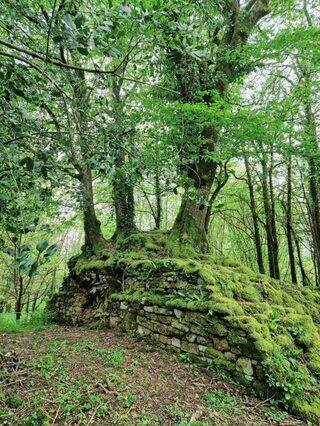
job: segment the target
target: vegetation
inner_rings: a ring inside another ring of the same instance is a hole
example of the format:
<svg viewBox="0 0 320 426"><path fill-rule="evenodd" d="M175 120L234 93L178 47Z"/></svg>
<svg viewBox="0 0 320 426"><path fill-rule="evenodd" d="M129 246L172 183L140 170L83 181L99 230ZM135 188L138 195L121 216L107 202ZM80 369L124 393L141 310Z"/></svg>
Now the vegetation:
<svg viewBox="0 0 320 426"><path fill-rule="evenodd" d="M22 352L16 336L6 335L2 341L11 351L11 358L6 360L5 369L0 369L0 378L3 384L0 390L0 422L28 426L45 426L53 423L59 425L69 424L84 425L90 424L120 426L160 426L166 424L177 426L210 426L214 423L221 426L229 422L234 425L244 421L249 425L278 425L280 420L282 425L301 426L305 424L286 412L267 403L263 404L254 397L246 395L241 386L226 382L213 373L205 374L203 369L192 364L177 362L176 356L133 338L97 331L75 328L57 328L35 334L31 333L23 336L25 344ZM17 350L20 354L20 358L16 358L15 369L10 370Z"/></svg>
<svg viewBox="0 0 320 426"><path fill-rule="evenodd" d="M157 304L225 315L230 327L241 327L265 356L263 360L267 381L285 405L312 419L320 417L320 401L316 394L320 372L319 348L320 222L319 90L320 60L319 3L315 0L131 0L88 1L84 0L0 0L0 330L4 332L38 331L48 325L39 312L58 290L69 271L76 281L86 271L107 269L113 275L129 273L146 277L167 273L196 277L202 287L168 295L127 288L111 297L138 301L142 296ZM24 425L48 421L36 407ZM108 363L120 368L125 355L120 351L108 356ZM222 406L229 398L207 393L206 402ZM133 395L122 395L119 404L128 411L135 402ZM95 400L90 407L97 418L104 415L102 400Z"/></svg>

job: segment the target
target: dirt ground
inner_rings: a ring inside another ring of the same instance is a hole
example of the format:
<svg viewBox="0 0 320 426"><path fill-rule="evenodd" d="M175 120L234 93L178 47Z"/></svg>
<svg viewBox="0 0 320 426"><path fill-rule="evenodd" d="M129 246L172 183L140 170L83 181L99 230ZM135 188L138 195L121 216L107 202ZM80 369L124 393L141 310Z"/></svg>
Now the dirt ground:
<svg viewBox="0 0 320 426"><path fill-rule="evenodd" d="M68 425L161 426L165 425L186 426L237 425L255 426L270 425L304 425L304 423L271 405L269 401L263 401L248 395L242 387L231 382L206 368L196 366L188 362L187 358L162 350L143 341L109 331L99 331L82 328L66 328L58 327L39 332L20 335L0 334L0 425L36 426L53 425Z"/></svg>

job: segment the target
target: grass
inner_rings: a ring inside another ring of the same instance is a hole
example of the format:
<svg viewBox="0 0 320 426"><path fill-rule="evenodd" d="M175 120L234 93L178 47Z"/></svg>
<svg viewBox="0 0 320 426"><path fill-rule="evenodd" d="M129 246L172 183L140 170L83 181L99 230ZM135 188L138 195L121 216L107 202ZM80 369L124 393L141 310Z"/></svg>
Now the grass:
<svg viewBox="0 0 320 426"><path fill-rule="evenodd" d="M220 412L224 412L235 405L236 401L234 396L230 392L221 390L220 389L216 389L210 392L206 392L204 395L204 398L211 407Z"/></svg>
<svg viewBox="0 0 320 426"><path fill-rule="evenodd" d="M272 406L246 395L244 388L228 382L195 365L179 361L175 354L168 353L130 337L116 333L78 328L56 327L35 333L26 333L23 337L2 333L1 343L8 353L13 355L4 359L0 373L0 425L25 426L65 426L69 425L98 426L208 426L239 425L244 423L248 426L301 426L305 424Z"/></svg>
<svg viewBox="0 0 320 426"><path fill-rule="evenodd" d="M39 311L34 313L30 316L23 315L21 319L17 321L14 313L10 314L6 313L0 314L0 333L15 333L19 334L27 332L35 332L43 330L49 328L55 327L55 325L51 322L49 317L43 311Z"/></svg>

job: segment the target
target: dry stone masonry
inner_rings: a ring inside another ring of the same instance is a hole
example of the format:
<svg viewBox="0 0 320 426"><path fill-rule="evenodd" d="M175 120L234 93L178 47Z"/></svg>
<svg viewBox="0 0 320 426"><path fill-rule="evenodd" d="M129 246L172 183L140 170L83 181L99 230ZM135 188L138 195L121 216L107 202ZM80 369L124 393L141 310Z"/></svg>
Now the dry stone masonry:
<svg viewBox="0 0 320 426"><path fill-rule="evenodd" d="M292 410L314 421L320 419L320 400L318 396L320 367L319 350L319 313L318 309L319 295L307 290L300 290L256 274L237 264L215 264L193 260L169 258L128 259L127 252L123 258L91 259L75 259L71 261L70 272L61 289L50 301L49 308L54 312L56 320L64 324L111 328L152 340L162 347L183 354L185 358L206 364L221 372L225 372L243 384L253 389L260 395L288 398Z"/></svg>

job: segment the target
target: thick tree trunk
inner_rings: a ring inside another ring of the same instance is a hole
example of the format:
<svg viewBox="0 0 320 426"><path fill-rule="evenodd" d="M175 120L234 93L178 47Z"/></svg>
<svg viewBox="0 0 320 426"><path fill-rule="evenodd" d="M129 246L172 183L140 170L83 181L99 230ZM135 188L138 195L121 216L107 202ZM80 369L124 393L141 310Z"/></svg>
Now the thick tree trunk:
<svg viewBox="0 0 320 426"><path fill-rule="evenodd" d="M255 197L254 192L254 188L249 164L247 156L245 159L245 165L247 178L246 182L248 187L250 202L250 208L252 217L254 234L254 240L256 252L258 268L261 274L265 274L265 269L263 259L263 254L260 234L259 227L259 217L257 211Z"/></svg>
<svg viewBox="0 0 320 426"><path fill-rule="evenodd" d="M181 203L180 209L173 227L173 232L177 231L183 237L190 239L194 244L202 249L206 249L207 245L206 230L208 226L210 192L218 165L210 155L215 153L220 131L219 125L214 128L209 126L203 129L202 135L203 143L199 151L197 160L192 164L187 164L188 176L188 186ZM226 24L226 31L219 43L217 39L213 41L218 45L215 69L215 76L210 75L209 81L215 80L213 84L209 84L204 71L209 68L207 62L199 63L198 70L200 77L200 86L196 89L205 93L201 102L207 105L213 104L212 92L218 93L220 97L224 99L230 84L238 76L241 69L236 62L227 60L225 51L233 52L245 45L252 30L259 21L270 12L268 0L255 2L250 9L240 8L240 2L232 2L232 7L226 2L221 7L222 16ZM192 103L194 98L194 81L190 80L194 70L189 74L183 55L179 52L175 52L174 67L182 102L187 103Z"/></svg>
<svg viewBox="0 0 320 426"><path fill-rule="evenodd" d="M94 201L93 191L92 176L92 172L90 168L84 165L81 169L79 178L81 186L81 193L82 199L81 201L83 213L84 233L85 239L84 251L93 251L104 243L104 239L102 235L101 228L101 224L96 215Z"/></svg>
<svg viewBox="0 0 320 426"><path fill-rule="evenodd" d="M116 218L116 228L115 237L121 235L125 237L136 230L135 219L134 194L133 186L131 185L130 180L124 170L125 164L125 156L123 151L120 148L115 163L115 173L113 181L113 196Z"/></svg>
<svg viewBox="0 0 320 426"><path fill-rule="evenodd" d="M122 145L126 144L122 136L117 139L116 151L116 155L114 163L115 171L113 179L113 197L115 209L116 221L116 230L113 238L115 238L129 235L136 230L135 219L134 192L134 187L131 179L126 170L126 155ZM122 126L126 119L124 109L124 98L121 93L123 81L120 77L119 79L114 79L112 83L113 104L113 116L114 122L118 124L118 127ZM124 63L121 72L124 74L127 63Z"/></svg>
<svg viewBox="0 0 320 426"><path fill-rule="evenodd" d="M183 197L178 214L174 223L173 230L178 232L183 240L189 240L197 247L205 251L207 248L207 242L206 223L209 206L207 205L209 199L212 182L210 181L200 188L197 189L198 199L195 200L190 198L187 190Z"/></svg>

